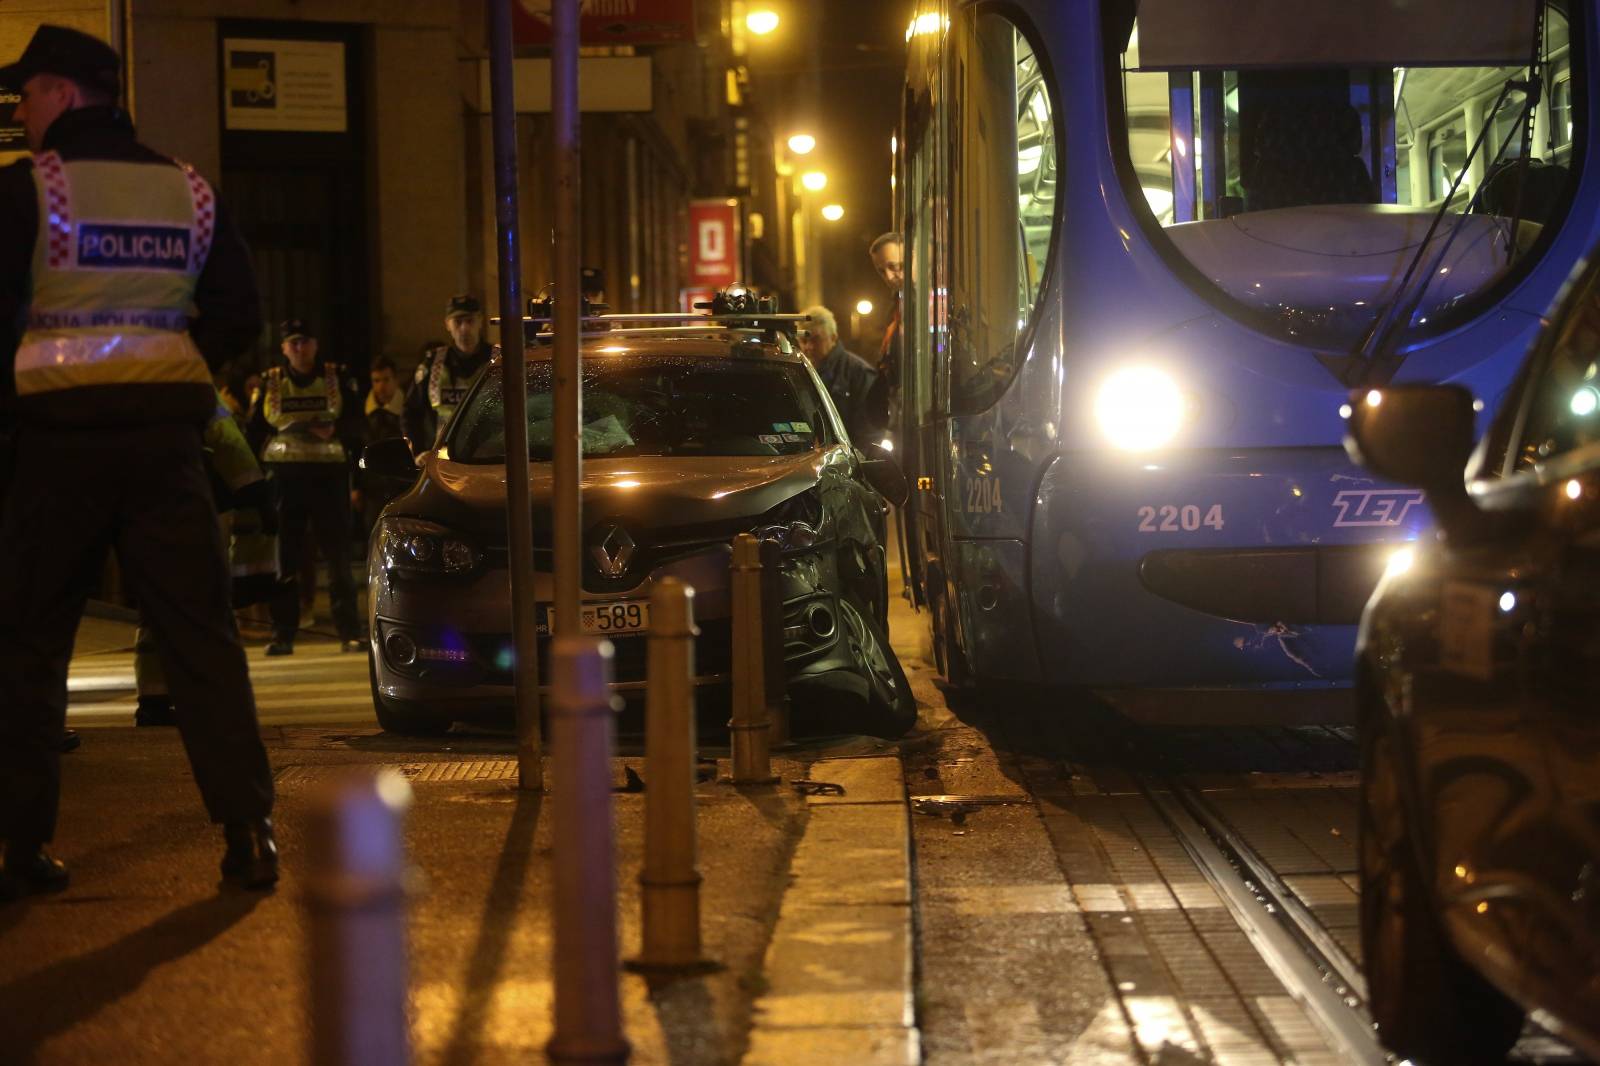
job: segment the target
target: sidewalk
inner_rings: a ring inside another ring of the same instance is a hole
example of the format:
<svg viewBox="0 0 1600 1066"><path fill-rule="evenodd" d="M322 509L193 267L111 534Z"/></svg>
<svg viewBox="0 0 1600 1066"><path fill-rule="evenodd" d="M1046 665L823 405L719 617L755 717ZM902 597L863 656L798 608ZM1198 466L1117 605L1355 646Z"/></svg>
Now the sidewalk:
<svg viewBox="0 0 1600 1066"><path fill-rule="evenodd" d="M219 831L207 825L175 731L111 727L87 732L83 749L64 760L63 811L55 849L73 868L67 892L0 908L0 1062L273 1063L305 1061L307 1047L306 934L302 910L302 829L314 784L343 767L393 767L413 781L414 801L405 826L409 856L421 876L410 909L412 1041L416 1063L536 1063L550 1034L550 811L544 797L517 793L509 743L486 735L411 742L363 728L283 727L265 730L276 776L284 879L272 896L218 894ZM669 982L623 974L624 1026L637 1063L917 1062L911 1007L910 895L904 790L898 756L869 757L883 746L855 737L834 743L832 753L869 756L818 760L825 750L799 750L773 764L784 785L741 788L708 779L697 790L704 949L722 970ZM615 796L619 937L624 958L637 951L644 794L618 791ZM845 795L803 798L786 782L807 777L843 784ZM625 766L642 774L642 759L631 753L613 762L619 787Z"/></svg>

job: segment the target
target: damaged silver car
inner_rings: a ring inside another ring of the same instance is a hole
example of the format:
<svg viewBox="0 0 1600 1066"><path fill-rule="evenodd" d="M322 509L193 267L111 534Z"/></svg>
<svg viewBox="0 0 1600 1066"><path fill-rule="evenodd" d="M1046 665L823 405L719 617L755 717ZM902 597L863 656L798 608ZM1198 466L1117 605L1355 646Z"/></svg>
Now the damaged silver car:
<svg viewBox="0 0 1600 1066"><path fill-rule="evenodd" d="M651 588L670 575L695 589L695 679L702 707L727 706L732 656L730 561L732 538L747 531L778 545L783 647L794 728L898 735L914 724L915 702L887 638L887 583L884 530L888 499L904 500L905 480L888 458L868 458L853 447L816 373L781 331L685 325L682 329L585 334L583 346L583 629L614 642L614 688L625 697L643 697ZM386 731L437 733L459 720L512 720L513 652L507 559L505 457L501 363L498 356L483 373L433 450L414 465L404 440L378 442L364 457L368 480L405 479L411 486L386 507L372 534L368 555L371 683L378 719ZM552 413L551 349L538 343L528 349L528 412L542 680L548 651L548 606L553 588L550 528Z"/></svg>

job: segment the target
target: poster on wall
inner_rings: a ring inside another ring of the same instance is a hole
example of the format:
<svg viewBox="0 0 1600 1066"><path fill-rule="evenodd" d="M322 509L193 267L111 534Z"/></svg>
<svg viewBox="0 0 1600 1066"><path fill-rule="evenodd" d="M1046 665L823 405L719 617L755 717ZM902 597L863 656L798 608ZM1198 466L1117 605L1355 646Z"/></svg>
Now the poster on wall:
<svg viewBox="0 0 1600 1066"><path fill-rule="evenodd" d="M691 201L688 208L690 259L690 282L693 287L721 288L735 283L741 277L739 215L738 201L730 199L701 199Z"/></svg>
<svg viewBox="0 0 1600 1066"><path fill-rule="evenodd" d="M224 38L223 43L223 109L226 130L342 133L347 131L345 44L335 41Z"/></svg>
<svg viewBox="0 0 1600 1066"><path fill-rule="evenodd" d="M0 89L0 153L24 152L28 149L25 130L21 123L15 120L15 110L21 100L20 93L7 89Z"/></svg>

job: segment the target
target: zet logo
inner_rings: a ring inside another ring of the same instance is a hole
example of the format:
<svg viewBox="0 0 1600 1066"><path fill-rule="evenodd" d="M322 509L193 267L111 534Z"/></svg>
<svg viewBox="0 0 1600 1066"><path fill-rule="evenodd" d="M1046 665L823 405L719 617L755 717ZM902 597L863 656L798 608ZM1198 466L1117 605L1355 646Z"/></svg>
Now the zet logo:
<svg viewBox="0 0 1600 1066"><path fill-rule="evenodd" d="M1412 508L1423 502L1424 494L1421 490L1386 489L1382 490L1347 490L1338 492L1331 504L1339 511L1333 527L1399 526Z"/></svg>

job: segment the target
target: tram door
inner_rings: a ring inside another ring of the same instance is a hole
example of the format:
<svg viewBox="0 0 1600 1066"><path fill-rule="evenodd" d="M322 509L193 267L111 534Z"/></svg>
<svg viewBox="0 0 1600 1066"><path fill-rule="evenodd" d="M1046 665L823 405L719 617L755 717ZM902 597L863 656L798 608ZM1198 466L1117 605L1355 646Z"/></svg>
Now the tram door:
<svg viewBox="0 0 1600 1066"><path fill-rule="evenodd" d="M901 433L907 472L914 489L907 510L910 578L932 611L936 638L946 637L946 584L944 510L947 457L940 441L947 435L948 420L937 392L944 352L943 306L938 298L945 274L943 259L947 222L941 205L945 203L941 179L945 156L942 123L938 121L939 75L937 47L923 41L911 61L912 78L906 94L904 122L903 263L905 274L902 314Z"/></svg>

